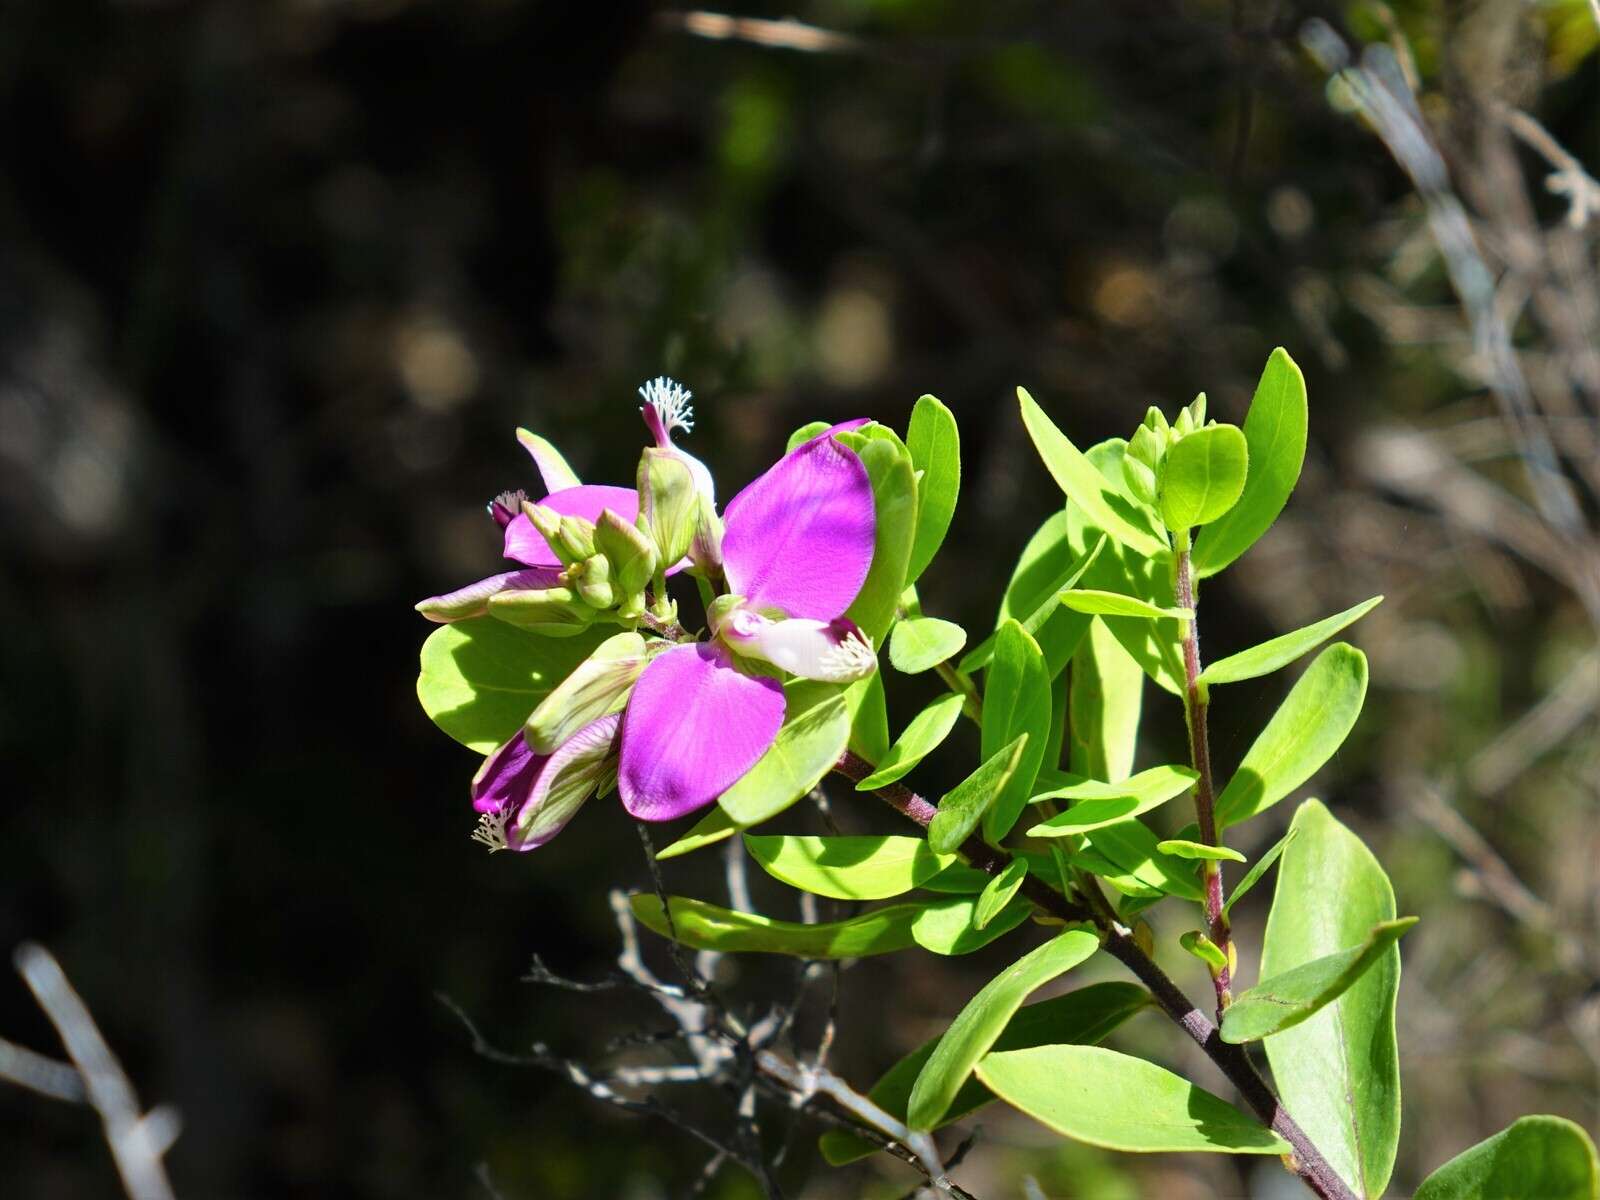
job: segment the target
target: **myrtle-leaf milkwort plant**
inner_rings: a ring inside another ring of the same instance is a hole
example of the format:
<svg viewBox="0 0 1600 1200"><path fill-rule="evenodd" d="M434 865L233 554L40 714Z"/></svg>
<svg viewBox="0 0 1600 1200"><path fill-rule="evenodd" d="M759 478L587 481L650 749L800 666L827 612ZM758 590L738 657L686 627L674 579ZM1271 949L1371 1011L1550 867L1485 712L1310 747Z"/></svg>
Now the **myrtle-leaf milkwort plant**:
<svg viewBox="0 0 1600 1200"><path fill-rule="evenodd" d="M551 443L520 430L548 494L503 493L489 507L515 569L417 605L439 628L423 646L419 698L444 732L486 757L470 786L480 839L494 849L532 850L550 840L590 798L612 793L640 821L701 820L655 857L664 860L736 837L768 875L809 896L890 903L833 921L789 921L657 891L632 896L629 919L686 948L838 960L912 949L955 956L1032 928L1037 942L968 1000L943 1035L905 1057L865 1090L764 1048L739 1058L751 1074L835 1106L820 1152L835 1165L887 1148L919 1167L938 1190L958 1195L932 1134L998 1099L1065 1137L1121 1151L1275 1155L1319 1197L1381 1197L1395 1164L1402 1111L1395 1020L1404 918L1377 858L1324 803L1302 799L1285 836L1252 863L1225 843L1227 831L1295 794L1338 749L1359 716L1368 680L1364 654L1334 637L1381 601L1381 596L1208 665L1200 656L1200 585L1246 553L1288 503L1305 455L1308 411L1303 376L1282 348L1270 355L1242 428L1210 419L1203 393L1171 418L1153 407L1132 435L1080 450L1024 389L1019 416L1066 502L1030 538L1000 601L995 631L970 648L963 628L926 613L915 583L943 543L960 491L959 428L934 396L917 401L905 438L869 419L799 429L781 460L718 509L711 472L672 441L692 425L688 392L665 378L641 387L648 444L633 488L582 484ZM1458 1155L1422 1182L1421 1200L1597 1200L1600 1170L1589 1136L1561 1117L1532 1116ZM904 836L790 836L749 832L812 793L830 772L909 819ZM1315 654L1237 765L1214 763L1207 733L1213 689L1287 668ZM1163 1011L1237 1091L1238 1106L1155 1064L1101 1044L1143 1009ZM1189 761L1133 771L1147 677L1187 718ZM979 763L935 803L901 782L966 718L978 725ZM1229 914L1277 867L1255 986L1243 987ZM943 690L891 739L879 668L938 678ZM1028 1005L1029 995L1100 952L1119 960L1139 983L1098 982ZM1156 961L1186 951L1208 968L1213 994L1195 1004ZM1186 933L1161 947L1142 913L1162 902L1188 914ZM1187 796L1194 821L1168 839L1145 816ZM693 579L703 620L681 615L667 579Z"/></svg>

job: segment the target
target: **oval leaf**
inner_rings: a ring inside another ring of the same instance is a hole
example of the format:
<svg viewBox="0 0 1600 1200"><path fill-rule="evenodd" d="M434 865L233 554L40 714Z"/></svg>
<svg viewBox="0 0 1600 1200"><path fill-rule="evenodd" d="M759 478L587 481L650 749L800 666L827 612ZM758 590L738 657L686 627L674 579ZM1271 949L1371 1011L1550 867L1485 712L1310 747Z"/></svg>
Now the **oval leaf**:
<svg viewBox="0 0 1600 1200"><path fill-rule="evenodd" d="M773 744L753 767L718 798L718 804L738 826L749 827L767 820L807 794L835 764L847 746L851 725L848 706L839 686L798 679L784 687L788 712Z"/></svg>
<svg viewBox="0 0 1600 1200"><path fill-rule="evenodd" d="M1244 489L1248 465L1248 447L1243 433L1233 425L1219 424L1195 430L1174 444L1167 453L1161 469L1158 505L1163 522L1172 530L1184 530L1214 522L1235 505Z"/></svg>
<svg viewBox="0 0 1600 1200"><path fill-rule="evenodd" d="M1246 856L1236 850L1223 846L1214 846L1188 839L1169 839L1157 842L1157 848L1161 853L1184 859L1199 860L1246 862Z"/></svg>
<svg viewBox="0 0 1600 1200"><path fill-rule="evenodd" d="M1037 643L1017 622L1008 620L998 633L994 658L985 673L981 734L981 754L987 759L1024 734L1027 740L1022 753L998 795L983 817L984 836L995 843L1009 832L1028 801L1048 742L1052 713L1051 683L1046 662Z"/></svg>
<svg viewBox="0 0 1600 1200"><path fill-rule="evenodd" d="M979 929L985 928L1011 901L1027 876L1028 870L1026 861L1013 858L991 879L979 896L973 924Z"/></svg>
<svg viewBox="0 0 1600 1200"><path fill-rule="evenodd" d="M1190 789L1198 777L1196 772L1186 766L1172 765L1151 768L1118 784L1109 784L1094 780L1075 781L1035 795L1032 800L1082 797L1067 811L1029 829L1027 837L1058 837L1084 833L1149 811Z"/></svg>
<svg viewBox="0 0 1600 1200"><path fill-rule="evenodd" d="M1240 765L1217 800L1216 819L1219 830L1241 822L1269 808L1310 778L1340 747L1359 715L1367 688L1368 674L1366 656L1346 643L1336 643L1324 650L1304 673L1248 751Z"/></svg>
<svg viewBox="0 0 1600 1200"><path fill-rule="evenodd" d="M934 855L923 838L892 836L770 836L745 834L744 842L751 855L770 875L801 890L838 899L867 900L888 898L908 892L956 861L956 855Z"/></svg>
<svg viewBox="0 0 1600 1200"><path fill-rule="evenodd" d="M1219 1098L1153 1063L1099 1047L1057 1045L989 1054L976 1067L978 1077L999 1097L1058 1133L1092 1145L1129 1152L1189 1151L1286 1155L1291 1147L1274 1133Z"/></svg>
<svg viewBox="0 0 1600 1200"><path fill-rule="evenodd" d="M1304 376L1282 347L1273 350L1261 377L1243 427L1249 458L1249 470L1242 495L1230 510L1200 533L1191 559L1198 576L1208 577L1232 563L1268 529L1282 510L1299 477L1305 453L1307 434L1307 403Z"/></svg>
<svg viewBox="0 0 1600 1200"><path fill-rule="evenodd" d="M1320 621L1215 662L1201 671L1200 680L1208 685L1239 681L1268 674L1294 661L1361 617L1382 602L1384 597L1380 595Z"/></svg>
<svg viewBox="0 0 1600 1200"><path fill-rule="evenodd" d="M1071 725L1069 760L1074 773L1101 780L1118 781L1127 778L1132 770L1141 715L1144 671L1122 647L1103 620L1094 620L1074 655L1068 700L1070 721L1053 721L1056 727ZM1059 755L1053 760L1047 753L1046 762L1059 761Z"/></svg>
<svg viewBox="0 0 1600 1200"><path fill-rule="evenodd" d="M987 1054L1029 993L1090 957L1099 947L1098 937L1081 929L1063 933L1028 953L983 987L956 1017L919 1073L909 1098L907 1123L911 1129L926 1131L936 1129L979 1060Z"/></svg>
<svg viewBox="0 0 1600 1200"><path fill-rule="evenodd" d="M1256 1041L1303 1022L1344 993L1384 957L1387 950L1419 920L1414 916L1381 923L1370 931L1362 945L1319 958L1264 981L1239 995L1224 1013L1222 1039L1234 1043Z"/></svg>
<svg viewBox="0 0 1600 1200"><path fill-rule="evenodd" d="M1137 985L1123 982L1098 983L1018 1009L994 1044L994 1050L1015 1050L1050 1044L1095 1044L1152 1002L1148 993ZM867 1098L897 1119L905 1120L912 1085L942 1039L934 1038L897 1062L872 1088ZM866 1156L879 1149L875 1144L839 1129L824 1134L818 1144L830 1165L840 1166ZM976 1079L968 1079L939 1123L946 1126L994 1100L993 1094Z"/></svg>
<svg viewBox="0 0 1600 1200"><path fill-rule="evenodd" d="M913 584L934 558L945 537L956 506L961 477L959 429L953 415L945 405L932 395L923 395L915 404L907 430L906 444L914 469L921 473L917 486L918 504L915 534L906 579Z"/></svg>
<svg viewBox="0 0 1600 1200"><path fill-rule="evenodd" d="M1160 852L1155 832L1136 819L1126 819L1094 830L1088 837L1094 849L1145 885L1164 893L1199 902L1204 898L1191 863Z"/></svg>
<svg viewBox="0 0 1600 1200"><path fill-rule="evenodd" d="M1394 1017L1400 972L1399 949L1392 944L1355 984L1310 1019L1267 1039L1264 1046L1284 1104L1342 1178L1361 1196L1381 1197L1393 1168L1400 1127L1400 1083ZM1296 835L1283 854L1261 958L1261 973L1269 979L1358 942L1374 927L1395 919L1394 897L1390 883L1371 852L1318 801L1307 800L1291 823Z"/></svg>
<svg viewBox="0 0 1600 1200"><path fill-rule="evenodd" d="M956 623L930 617L908 617L898 621L891 632L888 657L895 669L905 674L916 674L926 671L959 653L966 641L966 632Z"/></svg>
<svg viewBox="0 0 1600 1200"><path fill-rule="evenodd" d="M962 712L965 700L960 694L951 693L940 697L914 717L900 737L881 759L876 771L856 785L857 791L870 791L898 780L912 769L929 753L945 740Z"/></svg>
<svg viewBox="0 0 1600 1200"><path fill-rule="evenodd" d="M940 799L937 812L928 826L927 842L938 853L955 853L973 832L1014 774L1026 750L1029 735L1024 733L992 755L974 772Z"/></svg>
<svg viewBox="0 0 1600 1200"><path fill-rule="evenodd" d="M1480 1143L1447 1162L1421 1183L1412 1200L1596 1200L1600 1195L1600 1165L1593 1142L1578 1125L1560 1117L1540 1115L1521 1118L1500 1133Z"/></svg>

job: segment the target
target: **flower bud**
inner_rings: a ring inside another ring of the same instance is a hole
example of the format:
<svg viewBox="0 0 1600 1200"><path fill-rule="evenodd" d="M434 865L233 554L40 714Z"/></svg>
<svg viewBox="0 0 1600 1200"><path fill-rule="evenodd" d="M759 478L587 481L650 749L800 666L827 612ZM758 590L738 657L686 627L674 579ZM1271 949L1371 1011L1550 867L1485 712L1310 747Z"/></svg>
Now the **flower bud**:
<svg viewBox="0 0 1600 1200"><path fill-rule="evenodd" d="M604 509L596 524L594 538L596 549L610 561L612 585L623 594L640 593L655 575L658 561L655 545L639 528L621 518L612 509Z"/></svg>
<svg viewBox="0 0 1600 1200"><path fill-rule="evenodd" d="M1198 394L1196 398L1187 408L1195 429L1203 428L1206 424L1207 399L1206 394L1203 392Z"/></svg>
<svg viewBox="0 0 1600 1200"><path fill-rule="evenodd" d="M624 632L606 640L539 704L527 720L523 733L529 746L537 753L550 754L582 727L599 718L622 710L650 656L644 638L633 632Z"/></svg>
<svg viewBox="0 0 1600 1200"><path fill-rule="evenodd" d="M584 603L567 587L554 587L545 589L504 591L489 597L488 614L508 623L545 636L559 637L575 635L589 626L596 615L595 610Z"/></svg>
<svg viewBox="0 0 1600 1200"><path fill-rule="evenodd" d="M1157 492L1157 476L1164 450L1160 437L1147 425L1141 425L1130 442L1123 459L1123 473L1130 490L1144 504L1154 504Z"/></svg>
<svg viewBox="0 0 1600 1200"><path fill-rule="evenodd" d="M564 514L561 518L559 536L562 550L576 561L582 561L595 555L596 549L594 540L595 526L593 522L581 517Z"/></svg>
<svg viewBox="0 0 1600 1200"><path fill-rule="evenodd" d="M564 566L571 566L589 555L577 552L581 547L574 546L572 539L564 534L564 524L567 519L551 508L532 502L523 502L522 510L537 531ZM594 553L591 545L588 554Z"/></svg>
<svg viewBox="0 0 1600 1200"><path fill-rule="evenodd" d="M675 565L686 555L700 522L701 508L693 474L675 453L647 447L641 458L638 473L638 490L640 502L639 528L649 534L656 546L659 555L658 566Z"/></svg>
<svg viewBox="0 0 1600 1200"><path fill-rule="evenodd" d="M580 598L592 608L603 610L611 608L615 602L615 589L610 581L611 571L610 563L604 556L595 555L569 569L567 573L569 586L575 589Z"/></svg>

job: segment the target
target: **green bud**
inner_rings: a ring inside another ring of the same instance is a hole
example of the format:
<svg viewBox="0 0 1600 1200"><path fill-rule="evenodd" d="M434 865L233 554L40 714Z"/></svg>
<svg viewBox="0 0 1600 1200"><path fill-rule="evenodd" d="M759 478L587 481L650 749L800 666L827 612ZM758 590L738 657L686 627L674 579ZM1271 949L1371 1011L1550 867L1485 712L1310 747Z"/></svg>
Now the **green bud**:
<svg viewBox="0 0 1600 1200"><path fill-rule="evenodd" d="M594 539L595 525L585 518L567 515L561 517L559 537L561 542L561 551L572 556L575 561L581 561L592 557L596 552Z"/></svg>
<svg viewBox="0 0 1600 1200"><path fill-rule="evenodd" d="M583 601L591 607L602 610L611 608L615 602L615 591L610 580L611 568L609 561L603 556L595 555L568 570L569 581Z"/></svg>
<svg viewBox="0 0 1600 1200"><path fill-rule="evenodd" d="M524 501L523 506L524 513L564 566L570 566L587 556L572 553L566 549L562 534L563 517L554 510L530 501Z"/></svg>
<svg viewBox="0 0 1600 1200"><path fill-rule="evenodd" d="M606 640L539 704L527 720L524 733L529 746L538 754L550 754L579 729L598 718L623 710L634 685L649 660L645 639L635 632L624 632Z"/></svg>
<svg viewBox="0 0 1600 1200"><path fill-rule="evenodd" d="M734 611L744 605L746 599L742 596L729 594L716 597L706 609L707 627L715 635L722 625Z"/></svg>
<svg viewBox="0 0 1600 1200"><path fill-rule="evenodd" d="M589 626L596 615L595 611L579 599L566 586L546 589L504 591L491 596L488 603L489 614L512 625L546 636L558 637L575 635Z"/></svg>
<svg viewBox="0 0 1600 1200"><path fill-rule="evenodd" d="M634 525L623 520L613 510L604 509L596 525L594 537L596 549L611 563L611 583L625 593L640 593L655 574L658 559L654 543Z"/></svg>
<svg viewBox="0 0 1600 1200"><path fill-rule="evenodd" d="M626 622L637 621L646 612L645 593L641 589L624 595L618 602L616 616L619 621Z"/></svg>
<svg viewBox="0 0 1600 1200"><path fill-rule="evenodd" d="M1160 445L1164 448L1169 431L1169 425L1163 412L1157 406L1150 406L1142 423L1143 427L1148 428L1157 438Z"/></svg>
<svg viewBox="0 0 1600 1200"><path fill-rule="evenodd" d="M1177 421L1174 424L1172 430L1174 441L1179 440L1190 433L1195 429L1193 414L1190 408L1186 407L1180 411Z"/></svg>
<svg viewBox="0 0 1600 1200"><path fill-rule="evenodd" d="M1192 930L1181 935L1179 940L1182 947L1188 952L1205 963L1215 977L1228 964L1228 958L1220 948L1208 937L1200 931Z"/></svg>
<svg viewBox="0 0 1600 1200"><path fill-rule="evenodd" d="M700 514L689 550L689 554L697 574L710 578L720 577L722 573L722 541L724 530L723 523L716 513L713 502L702 493L699 498Z"/></svg>
<svg viewBox="0 0 1600 1200"><path fill-rule="evenodd" d="M1206 422L1207 401L1206 394L1203 392L1198 394L1196 398L1188 407L1194 429L1204 428Z"/></svg>
<svg viewBox="0 0 1600 1200"><path fill-rule="evenodd" d="M637 481L640 501L639 528L649 534L656 546L659 555L658 568L665 568L677 563L686 555L694 536L701 512L699 497L692 472L677 455L648 447L641 456Z"/></svg>
<svg viewBox="0 0 1600 1200"><path fill-rule="evenodd" d="M1129 489L1136 498L1146 505L1154 505L1157 494L1157 478L1154 470L1130 453L1123 456L1123 475ZM1141 433L1149 432L1141 428Z"/></svg>
<svg viewBox="0 0 1600 1200"><path fill-rule="evenodd" d="M1142 465L1152 472L1157 470L1166 450L1164 430L1159 434L1147 424L1139 427L1128 445L1126 457Z"/></svg>

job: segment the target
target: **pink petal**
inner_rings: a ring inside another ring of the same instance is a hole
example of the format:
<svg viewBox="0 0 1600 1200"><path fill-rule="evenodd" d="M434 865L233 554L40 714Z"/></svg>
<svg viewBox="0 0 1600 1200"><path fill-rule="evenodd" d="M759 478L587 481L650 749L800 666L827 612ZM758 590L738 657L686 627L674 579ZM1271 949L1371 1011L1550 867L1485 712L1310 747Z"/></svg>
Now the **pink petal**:
<svg viewBox="0 0 1600 1200"><path fill-rule="evenodd" d="M537 780L546 757L534 754L520 730L487 757L472 780L471 793L474 809L481 813L514 813L523 804Z"/></svg>
<svg viewBox="0 0 1600 1200"><path fill-rule="evenodd" d="M637 518L638 502L636 490L606 485L583 485L552 493L539 502L560 514L580 517L595 522L603 510L609 507L626 521L633 522ZM560 560L533 526L525 514L519 513L506 525L504 532L504 557L532 566L561 568Z"/></svg>
<svg viewBox="0 0 1600 1200"><path fill-rule="evenodd" d="M728 651L713 642L674 647L651 662L637 682L622 722L619 793L627 812L644 820L670 820L704 807L745 774L771 745L785 716L785 697L779 684L771 678L746 676L733 669Z"/></svg>
<svg viewBox="0 0 1600 1200"><path fill-rule="evenodd" d="M871 565L876 521L869 477L859 457L832 437L834 431L863 423L858 421L836 427L798 447L728 502L724 517L723 559L730 591L745 596L752 606L775 606L789 616L829 621L843 613L857 595Z"/></svg>
<svg viewBox="0 0 1600 1200"><path fill-rule="evenodd" d="M530 568L491 576L450 593L428 598L415 606L416 610L430 620L441 623L447 623L487 614L489 597L502 591L546 589L558 585L559 569Z"/></svg>

